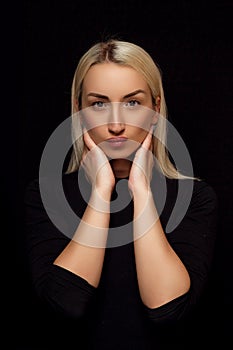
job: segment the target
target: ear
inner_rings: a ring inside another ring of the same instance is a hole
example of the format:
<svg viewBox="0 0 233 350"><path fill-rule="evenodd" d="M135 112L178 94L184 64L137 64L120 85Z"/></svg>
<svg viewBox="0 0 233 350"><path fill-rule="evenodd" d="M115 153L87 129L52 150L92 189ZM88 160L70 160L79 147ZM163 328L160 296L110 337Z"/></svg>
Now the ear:
<svg viewBox="0 0 233 350"><path fill-rule="evenodd" d="M78 101L78 99L74 99L73 101L73 105L75 113L78 113L80 122L82 128L85 127L83 117L82 110L80 108Z"/></svg>
<svg viewBox="0 0 233 350"><path fill-rule="evenodd" d="M161 97L157 96L155 101L154 108L155 112L152 117L152 123L153 125L157 124L159 116L160 108L160 98Z"/></svg>
<svg viewBox="0 0 233 350"><path fill-rule="evenodd" d="M152 124L155 124L153 125L157 124L158 120L158 114L160 111L160 102L161 100L159 96L157 96L155 102L154 108L156 113L153 116L152 120Z"/></svg>
<svg viewBox="0 0 233 350"><path fill-rule="evenodd" d="M155 102L155 109L159 114L160 110L160 104L161 100L160 96L157 96Z"/></svg>
<svg viewBox="0 0 233 350"><path fill-rule="evenodd" d="M77 112L79 111L79 107L78 100L75 98L73 102L74 108L76 113Z"/></svg>

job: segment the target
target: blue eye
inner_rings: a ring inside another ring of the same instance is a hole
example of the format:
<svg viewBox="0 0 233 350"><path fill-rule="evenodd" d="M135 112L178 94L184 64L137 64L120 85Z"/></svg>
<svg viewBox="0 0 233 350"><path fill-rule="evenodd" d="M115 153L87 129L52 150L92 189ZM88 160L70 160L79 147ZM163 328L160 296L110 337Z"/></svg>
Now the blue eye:
<svg viewBox="0 0 233 350"><path fill-rule="evenodd" d="M102 110L108 108L108 106L109 104L102 101L96 101L92 103L91 106L96 110Z"/></svg>
<svg viewBox="0 0 233 350"><path fill-rule="evenodd" d="M131 100L127 102L125 102L124 106L127 107L131 107L129 108L136 107L141 104L136 100Z"/></svg>

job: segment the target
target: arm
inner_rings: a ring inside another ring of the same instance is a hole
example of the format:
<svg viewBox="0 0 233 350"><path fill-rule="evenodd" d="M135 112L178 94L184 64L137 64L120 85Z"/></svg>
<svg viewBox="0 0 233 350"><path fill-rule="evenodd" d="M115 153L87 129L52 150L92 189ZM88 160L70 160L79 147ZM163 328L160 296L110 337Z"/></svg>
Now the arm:
<svg viewBox="0 0 233 350"><path fill-rule="evenodd" d="M144 174L150 174L151 163L145 156L146 152L140 149L132 168L129 181L129 185L133 194L135 211L134 215L135 255L138 278L139 288L143 302L152 311L149 316L153 319L170 318L175 319L180 318L182 314L197 302L206 283L213 256L217 224L217 204L215 192L209 186L198 181L194 182L194 190L191 202L185 217L176 229L170 234L165 234L163 227L168 218L173 199L176 181L168 181L169 186L168 191L170 197L162 218L162 224L158 217L148 179ZM145 149L149 150L150 140L150 135L144 143Z"/></svg>
<svg viewBox="0 0 233 350"><path fill-rule="evenodd" d="M70 238L61 232L53 223L44 207L41 197L38 180L34 180L27 188L25 195L25 238L27 262L33 291L38 302L44 306L46 312L47 308L52 309L53 313L63 315L77 319L82 318L86 313L95 293L95 288L84 279L68 270L54 264L54 261L70 242ZM76 190L75 186L76 182L75 174L64 175L64 183L67 189L74 189L69 197L69 203L75 211L80 217L85 210L86 205L82 199L80 192ZM66 222L62 209L58 204L55 209L60 219ZM55 189L49 187L50 193L56 195ZM54 212L54 208L50 209Z"/></svg>
<svg viewBox="0 0 233 350"><path fill-rule="evenodd" d="M82 165L84 168L87 176L92 184L92 191L88 205L85 212L72 240L53 263L62 267L82 277L95 287L98 286L101 275L104 260L105 248L108 233L110 214L110 204L111 194L115 183L115 179L110 165L105 155L89 136L88 132L85 132L84 137L85 144L89 151L83 156Z"/></svg>
<svg viewBox="0 0 233 350"><path fill-rule="evenodd" d="M134 239L135 257L139 288L142 300L145 305L150 308L156 308L186 293L190 287L190 280L189 275L184 265L178 256L168 242L157 214L152 194L145 189L144 192L140 186L134 193ZM144 226L148 227L147 231ZM142 233L146 230L145 234Z"/></svg>
<svg viewBox="0 0 233 350"><path fill-rule="evenodd" d="M88 205L80 223L71 241L56 259L54 263L82 277L95 287L98 286L102 270L109 225L110 215L110 204L111 194L115 183L115 179L110 165L105 155L89 136L88 132L85 132L84 137L85 145L90 151L83 155L82 165L84 168L87 176L92 184L92 191Z"/></svg>
<svg viewBox="0 0 233 350"><path fill-rule="evenodd" d="M85 211L81 221L75 233L73 238L57 258L55 259L54 264L62 267L87 280L92 286L97 287L101 276L102 269L105 252L105 247L108 231L109 223L110 199L109 194L105 196L106 203L104 203L105 211L102 211L102 207L99 212L97 205L100 204L100 199L97 192L93 191L91 195L90 201ZM96 203L95 207L90 203Z"/></svg>
<svg viewBox="0 0 233 350"><path fill-rule="evenodd" d="M190 286L190 282L189 275L184 265L168 242L158 217L150 187L151 174L153 165L153 156L150 150L152 136L152 132L149 132L142 145L136 154L131 170L129 180L129 186L133 194L134 206L134 238L135 258L138 281L140 293L143 303L150 308L156 308L187 292Z"/></svg>
<svg viewBox="0 0 233 350"><path fill-rule="evenodd" d="M155 323L172 322L183 319L192 314L195 310L199 310L197 307L203 299L208 298L204 303L208 302L210 289L209 286L210 274L214 257L218 218L218 203L216 195L213 189L209 185L202 181L195 180L193 184L193 192L190 204L184 217L178 226L171 233L166 233L166 237L170 245L182 261L190 277L190 287L188 293L184 294L157 308L146 308L147 316ZM176 201L176 195L178 188L178 180L167 180L167 190L168 198L160 218L162 226L165 228L170 216ZM180 180L183 181L194 181L192 180Z"/></svg>
<svg viewBox="0 0 233 350"><path fill-rule="evenodd" d="M27 251L33 286L37 295L56 311L71 317L79 318L83 316L95 292L95 288L98 284L102 269L109 218L109 212L108 208L109 204L110 192L106 186L102 186L102 183L98 176L92 188L92 192L87 208L81 195L80 190L76 191L76 187L77 175L64 175L66 193L70 199L72 208L82 220L79 225L72 240L62 234L50 220L41 200L40 191L38 181L31 184L28 188L25 195L25 218ZM59 206L59 198L53 202L57 208L50 208L62 222L63 219L66 225L67 220L64 216L62 210ZM56 196L56 189L52 189L50 185L48 189L50 195ZM101 168L100 175L102 176L104 171L108 171L107 166ZM91 157L90 162L95 162L95 157ZM88 161L84 165L88 171ZM93 156L97 152L88 152ZM104 185L108 185L105 179ZM91 240L94 235L95 241ZM108 179L112 179L109 174Z"/></svg>

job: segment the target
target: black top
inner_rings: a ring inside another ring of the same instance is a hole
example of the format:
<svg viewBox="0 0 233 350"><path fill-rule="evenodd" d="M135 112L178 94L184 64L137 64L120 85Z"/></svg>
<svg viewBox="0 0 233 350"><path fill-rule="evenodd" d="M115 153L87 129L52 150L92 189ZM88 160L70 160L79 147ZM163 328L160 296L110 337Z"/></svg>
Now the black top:
<svg viewBox="0 0 233 350"><path fill-rule="evenodd" d="M133 242L129 241L122 245L106 248L104 263L101 279L98 288L91 286L87 281L71 272L53 264L55 259L69 242L69 236L59 230L54 224L44 208L40 193L39 181L35 180L31 182L27 189L25 197L26 215L26 233L28 260L33 285L37 296L48 309L54 319L60 320L61 324L69 324L66 330L62 326L62 331L55 332L57 339L63 332L64 341L79 345L78 349L162 349L161 329L189 317L190 313L198 303L208 280L208 275L213 257L217 223L217 201L215 193L211 187L203 181L179 180L166 179L166 202L161 208L160 219L164 230L175 205L180 181L193 184L193 188L191 201L183 218L172 232L166 233L167 239L186 267L190 275L191 281L191 287L188 293L175 299L164 305L154 309L147 308L141 301L138 287L134 256L134 247ZM77 172L63 175L63 186L67 201L75 213L81 218L86 207L86 202L81 194L77 179ZM110 227L120 226L131 222L133 213L133 202L129 201L125 208L111 214ZM158 182L152 180L152 190L154 194L155 202L159 195L159 189ZM67 220L57 208L50 208L52 212L58 210L61 221ZM185 191L180 199L185 203ZM112 197L113 202L117 195L115 190ZM130 231L130 226L125 226ZM85 186L89 188L86 181Z"/></svg>

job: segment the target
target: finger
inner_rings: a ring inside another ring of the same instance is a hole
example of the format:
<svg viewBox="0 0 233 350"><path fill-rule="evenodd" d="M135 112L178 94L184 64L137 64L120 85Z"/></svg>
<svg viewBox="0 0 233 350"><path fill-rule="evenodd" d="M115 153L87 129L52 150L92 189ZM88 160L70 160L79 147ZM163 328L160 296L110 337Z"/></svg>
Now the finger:
<svg viewBox="0 0 233 350"><path fill-rule="evenodd" d="M147 135L142 144L142 147L147 150L149 150L151 146L152 137L152 133L153 127L151 127Z"/></svg>
<svg viewBox="0 0 233 350"><path fill-rule="evenodd" d="M84 145L84 149L83 149L81 162L83 162L83 161L88 153L89 150L88 149L86 145Z"/></svg>
<svg viewBox="0 0 233 350"><path fill-rule="evenodd" d="M83 134L84 141L89 150L94 149L92 148L96 147L96 145L92 138L90 136L87 130L84 127L83 132L84 130L84 136Z"/></svg>

